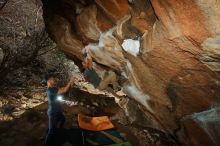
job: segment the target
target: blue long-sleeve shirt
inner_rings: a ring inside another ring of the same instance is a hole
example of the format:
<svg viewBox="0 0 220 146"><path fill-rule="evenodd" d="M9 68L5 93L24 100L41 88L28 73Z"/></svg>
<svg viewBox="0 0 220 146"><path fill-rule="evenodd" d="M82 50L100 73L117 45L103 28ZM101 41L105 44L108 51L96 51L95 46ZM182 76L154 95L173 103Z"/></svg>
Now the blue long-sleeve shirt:
<svg viewBox="0 0 220 146"><path fill-rule="evenodd" d="M86 80L88 80L95 88L98 87L101 81L101 79L93 68L89 69L85 69L84 74L84 78L85 76Z"/></svg>
<svg viewBox="0 0 220 146"><path fill-rule="evenodd" d="M61 105L59 101L57 99L58 93L57 95L58 91L58 88L54 87L50 87L47 89L48 103L48 114L52 114L61 113L62 111Z"/></svg>

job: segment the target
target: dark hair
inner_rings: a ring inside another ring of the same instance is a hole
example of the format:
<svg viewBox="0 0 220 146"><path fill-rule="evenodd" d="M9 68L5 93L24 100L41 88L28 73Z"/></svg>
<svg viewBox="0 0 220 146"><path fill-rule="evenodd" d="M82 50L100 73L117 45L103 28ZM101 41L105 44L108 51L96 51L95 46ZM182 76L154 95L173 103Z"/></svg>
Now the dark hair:
<svg viewBox="0 0 220 146"><path fill-rule="evenodd" d="M44 74L43 81L46 82L49 80L49 79L55 77L51 74L46 74L45 76Z"/></svg>

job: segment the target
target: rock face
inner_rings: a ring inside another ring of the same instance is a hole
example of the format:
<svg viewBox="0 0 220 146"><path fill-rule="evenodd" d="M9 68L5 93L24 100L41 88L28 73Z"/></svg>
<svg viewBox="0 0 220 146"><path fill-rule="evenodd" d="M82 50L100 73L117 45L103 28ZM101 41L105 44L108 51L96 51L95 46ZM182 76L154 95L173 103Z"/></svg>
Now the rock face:
<svg viewBox="0 0 220 146"><path fill-rule="evenodd" d="M45 27L43 17L42 4L40 0L29 0L31 1L23 0L19 1L13 0L7 1L9 0L1 0L0 3L0 46L1 50L0 69L0 77L2 78L10 71L14 70L30 61L36 54L38 49L43 46L46 38L45 31Z"/></svg>
<svg viewBox="0 0 220 146"><path fill-rule="evenodd" d="M174 135L184 144L189 145L219 145L219 118L210 118L213 117L219 117L219 107L213 105L217 105L220 101L220 87L219 72L220 51L219 53L220 15L219 11L220 5L220 1L190 0L179 1L171 0L135 0L131 1L123 0L97 0L93 1L76 1L74 5L80 5L81 12L75 14L70 22L65 15L62 22L55 18L61 25L54 25L54 21L47 21L50 29L55 31L50 31L60 48L70 56L82 60L82 54L89 51L95 62L106 67L116 71L119 77L123 76L127 78L129 82L121 85L124 91L141 105L143 114L148 120L148 126L156 127ZM136 55L132 54L132 48L124 48L121 46L132 46L132 40L139 41L140 47L135 49ZM123 108L126 108L131 117L135 117L131 109L139 105L129 104ZM61 35L57 36L57 31L62 31L64 27L69 28ZM62 6L56 6L56 9L47 8L55 14L57 9L60 10ZM130 44L123 45L124 40L129 39ZM61 5L67 5L66 1L60 1ZM73 40L68 42L63 42L63 37L67 40ZM71 27L76 31L70 33ZM47 17L53 19L56 15ZM74 6L72 11L75 11Z"/></svg>
<svg viewBox="0 0 220 146"><path fill-rule="evenodd" d="M132 108L141 110L143 115L148 120L145 125L160 129L175 136L182 143L186 145L197 145L201 146L214 145L220 145L219 109L220 95L220 78L219 74L220 68L220 0L214 0L148 0L77 0L73 1L61 0L49 0L44 2L45 21L48 31L59 47L68 56L78 63L83 59L83 53L90 52L93 59L97 64L97 67L102 70L114 70L117 74L119 78L126 78L127 82L121 84L121 86L128 96L136 100L136 104L128 104L123 107L127 110L127 114L138 122L143 125L142 119L137 117L135 119L136 112L132 111ZM1 16L1 46L4 56L7 56L7 50L15 54L17 48L27 48L24 52L20 51L22 57L29 58L29 52L34 52L39 41L36 41L33 47L33 39L38 40L42 34L43 30L43 26L41 14L41 7L38 7L38 1L34 2L28 2L26 6L9 0L3 7L0 12ZM131 46L138 40L140 44L140 48L135 48L135 54L131 53L133 48L124 49L122 46ZM16 19L10 19L14 11L8 10L13 2L16 13ZM7 65L8 69L15 66L20 59ZM131 44L122 45L129 38ZM15 33L11 33L11 28L14 28ZM6 68L2 66L1 71ZM26 8L28 12L23 12ZM22 21L14 21L18 19Z"/></svg>

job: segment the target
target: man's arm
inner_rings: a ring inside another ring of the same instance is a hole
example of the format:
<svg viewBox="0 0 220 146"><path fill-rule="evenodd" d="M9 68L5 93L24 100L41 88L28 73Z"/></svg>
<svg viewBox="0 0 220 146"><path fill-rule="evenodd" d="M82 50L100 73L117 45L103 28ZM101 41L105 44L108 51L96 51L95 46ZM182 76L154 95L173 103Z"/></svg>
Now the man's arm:
<svg viewBox="0 0 220 146"><path fill-rule="evenodd" d="M89 55L87 59L88 61L88 67L91 68L93 67L93 61L91 56Z"/></svg>
<svg viewBox="0 0 220 146"><path fill-rule="evenodd" d="M86 68L92 68L93 64L93 62L92 58L88 55L87 56L82 63L83 67Z"/></svg>
<svg viewBox="0 0 220 146"><path fill-rule="evenodd" d="M72 75L69 81L66 85L67 86L62 87L58 89L58 94L63 94L67 92L70 88L72 85L74 81L74 77Z"/></svg>

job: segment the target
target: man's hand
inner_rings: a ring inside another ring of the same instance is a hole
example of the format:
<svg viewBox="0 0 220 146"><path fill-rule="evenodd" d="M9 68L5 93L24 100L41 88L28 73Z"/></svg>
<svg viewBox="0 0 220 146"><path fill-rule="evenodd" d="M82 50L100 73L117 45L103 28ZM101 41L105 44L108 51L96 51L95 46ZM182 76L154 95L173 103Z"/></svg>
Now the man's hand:
<svg viewBox="0 0 220 146"><path fill-rule="evenodd" d="M93 64L93 61L91 56L87 54L87 56L82 63L83 67L86 68L92 68Z"/></svg>
<svg viewBox="0 0 220 146"><path fill-rule="evenodd" d="M75 80L75 77L72 75L71 74L69 81L69 82L71 85L72 86Z"/></svg>
<svg viewBox="0 0 220 146"><path fill-rule="evenodd" d="M67 85L63 87L58 89L58 94L62 94L67 92L73 84L75 80L74 76L70 76L69 82L66 84Z"/></svg>

